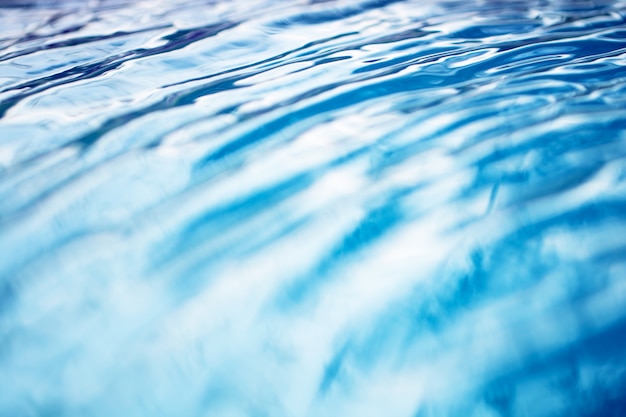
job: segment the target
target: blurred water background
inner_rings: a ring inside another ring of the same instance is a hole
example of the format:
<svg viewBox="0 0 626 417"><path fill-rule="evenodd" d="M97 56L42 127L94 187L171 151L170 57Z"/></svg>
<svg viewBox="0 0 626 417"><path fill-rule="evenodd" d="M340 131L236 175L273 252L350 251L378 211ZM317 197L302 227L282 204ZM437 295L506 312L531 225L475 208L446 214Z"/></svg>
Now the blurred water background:
<svg viewBox="0 0 626 417"><path fill-rule="evenodd" d="M626 1L614 0L309 0L136 0L52 1L0 0L0 416L100 417L171 416L254 417L625 416L626 412Z"/></svg>

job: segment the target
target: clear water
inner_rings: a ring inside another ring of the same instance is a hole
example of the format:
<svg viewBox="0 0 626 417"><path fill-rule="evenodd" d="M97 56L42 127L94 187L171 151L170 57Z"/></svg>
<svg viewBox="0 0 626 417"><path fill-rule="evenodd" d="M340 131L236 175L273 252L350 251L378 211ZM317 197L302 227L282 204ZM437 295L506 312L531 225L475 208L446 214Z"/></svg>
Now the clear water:
<svg viewBox="0 0 626 417"><path fill-rule="evenodd" d="M0 416L45 416L269 416L416 417L439 416L626 416L626 1L507 0L452 1L330 0L49 1L1 0L0 17Z"/></svg>

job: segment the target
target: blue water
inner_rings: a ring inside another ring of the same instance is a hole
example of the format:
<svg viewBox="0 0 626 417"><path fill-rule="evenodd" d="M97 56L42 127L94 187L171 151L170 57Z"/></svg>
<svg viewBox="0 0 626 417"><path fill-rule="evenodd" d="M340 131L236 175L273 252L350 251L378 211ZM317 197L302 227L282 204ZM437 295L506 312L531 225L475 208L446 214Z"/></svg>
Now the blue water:
<svg viewBox="0 0 626 417"><path fill-rule="evenodd" d="M626 416L626 1L616 0L328 0L114 0L68 1L0 0L0 416L5 417L182 417L459 417Z"/></svg>

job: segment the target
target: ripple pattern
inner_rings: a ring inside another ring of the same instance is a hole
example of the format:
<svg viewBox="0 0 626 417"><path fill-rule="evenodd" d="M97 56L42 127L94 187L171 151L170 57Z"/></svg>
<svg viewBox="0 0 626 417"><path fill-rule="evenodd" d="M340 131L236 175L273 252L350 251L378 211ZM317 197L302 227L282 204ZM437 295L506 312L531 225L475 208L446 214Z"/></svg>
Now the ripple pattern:
<svg viewBox="0 0 626 417"><path fill-rule="evenodd" d="M622 0L168 0L0 0L0 416L25 416L248 416L252 417L625 416L626 409L626 2Z"/></svg>

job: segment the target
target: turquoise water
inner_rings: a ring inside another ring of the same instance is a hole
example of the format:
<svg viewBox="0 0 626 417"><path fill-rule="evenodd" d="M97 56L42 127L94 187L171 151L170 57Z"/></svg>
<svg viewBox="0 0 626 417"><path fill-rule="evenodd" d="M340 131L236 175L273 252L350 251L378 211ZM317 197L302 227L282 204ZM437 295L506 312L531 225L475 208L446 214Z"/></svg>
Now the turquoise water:
<svg viewBox="0 0 626 417"><path fill-rule="evenodd" d="M443 1L328 0L50 1L0 0L0 417L44 416L391 417L625 416L626 412L626 1L526 0Z"/></svg>

